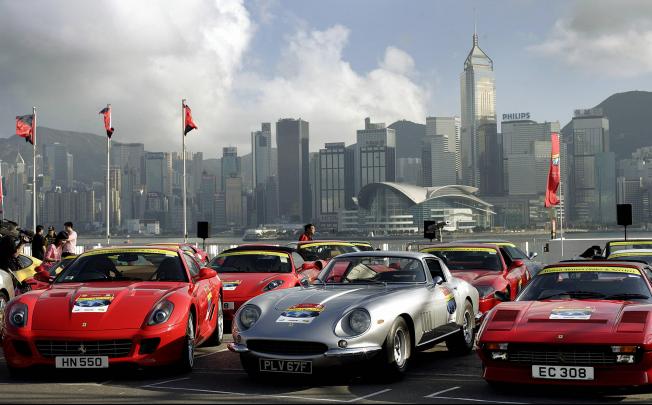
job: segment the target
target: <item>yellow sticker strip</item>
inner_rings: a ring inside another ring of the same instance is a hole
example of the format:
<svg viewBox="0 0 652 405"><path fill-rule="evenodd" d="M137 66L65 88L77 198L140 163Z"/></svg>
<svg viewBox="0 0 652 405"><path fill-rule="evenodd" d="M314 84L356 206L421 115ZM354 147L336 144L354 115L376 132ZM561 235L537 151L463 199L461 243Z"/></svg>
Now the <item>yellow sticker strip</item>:
<svg viewBox="0 0 652 405"><path fill-rule="evenodd" d="M652 252L649 252L644 251L640 252L636 252L620 253L615 253L609 256L609 259L625 257L631 257L648 256L652 256Z"/></svg>
<svg viewBox="0 0 652 405"><path fill-rule="evenodd" d="M236 251L238 252L234 252L224 253L217 256L220 257L238 256L247 255L259 255L272 256L285 257L285 258L289 257L288 253L281 252L259 251Z"/></svg>
<svg viewBox="0 0 652 405"><path fill-rule="evenodd" d="M496 249L490 248L463 247L432 247L428 248L425 248L420 251L425 253L432 252L483 252L496 254Z"/></svg>
<svg viewBox="0 0 652 405"><path fill-rule="evenodd" d="M160 254L171 257L176 257L179 255L177 253L172 251L160 249L151 249L145 248L141 249L135 248L122 248L120 249L98 249L85 252L82 256L90 256L112 254L134 253L137 254Z"/></svg>
<svg viewBox="0 0 652 405"><path fill-rule="evenodd" d="M596 272L602 272L619 273L637 275L641 275L641 272L637 269L621 267L599 267L588 266L584 267L560 267L548 268L543 270L538 274L551 274L560 273L575 272L580 273L587 272L585 273Z"/></svg>
<svg viewBox="0 0 652 405"><path fill-rule="evenodd" d="M299 245L299 249L314 247L323 246L347 246L354 247L355 245L351 243L347 242L314 242L316 243L311 243L307 244Z"/></svg>
<svg viewBox="0 0 652 405"><path fill-rule="evenodd" d="M613 242L609 243L609 246L624 246L645 245L652 245L652 240L648 240L650 241L629 241Z"/></svg>

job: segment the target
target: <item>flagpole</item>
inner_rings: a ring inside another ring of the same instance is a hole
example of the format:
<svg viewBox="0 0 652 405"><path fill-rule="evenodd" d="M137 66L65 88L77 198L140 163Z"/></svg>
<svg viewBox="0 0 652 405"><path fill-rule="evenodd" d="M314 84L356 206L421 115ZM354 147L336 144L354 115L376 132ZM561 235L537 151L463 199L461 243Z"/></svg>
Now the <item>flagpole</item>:
<svg viewBox="0 0 652 405"><path fill-rule="evenodd" d="M5 218L4 213L4 192L2 172L2 162L0 159L0 220L4 221Z"/></svg>
<svg viewBox="0 0 652 405"><path fill-rule="evenodd" d="M106 230L107 246L111 245L110 244L110 209L111 205L110 198L110 156L111 138L107 135L107 166L106 189ZM107 104L107 109L109 109L109 115L110 113L111 104ZM112 122L109 123L109 128L112 128ZM110 116L111 121L113 116Z"/></svg>
<svg viewBox="0 0 652 405"><path fill-rule="evenodd" d="M184 239L184 243L187 243L188 239L187 224L187 209L186 170L186 142L185 125L186 127L185 118L185 105L186 99L182 99L182 139L183 179L183 219Z"/></svg>
<svg viewBox="0 0 652 405"><path fill-rule="evenodd" d="M560 172L560 206L559 206L561 210L560 221L561 248L562 260L564 257L564 227L565 205L565 199L563 183L562 160L562 156L561 139L560 142L560 146L559 150L560 156L559 164Z"/></svg>
<svg viewBox="0 0 652 405"><path fill-rule="evenodd" d="M33 196L33 231L36 235L37 219L37 191L36 184L37 186L36 171L36 155L37 141L36 137L37 127L37 115L36 108L34 105L33 110L33 132L32 136L33 144L33 182L32 186Z"/></svg>

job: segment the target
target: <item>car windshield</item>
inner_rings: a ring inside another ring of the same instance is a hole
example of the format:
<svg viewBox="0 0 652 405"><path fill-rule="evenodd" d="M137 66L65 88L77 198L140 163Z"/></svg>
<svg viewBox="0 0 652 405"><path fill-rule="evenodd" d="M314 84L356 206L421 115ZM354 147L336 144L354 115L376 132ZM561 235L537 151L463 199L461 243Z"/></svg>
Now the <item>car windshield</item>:
<svg viewBox="0 0 652 405"><path fill-rule="evenodd" d="M150 281L173 282L188 282L186 270L183 266L177 253L161 251L151 249L142 251L109 251L91 252L81 256L69 265L57 278L55 283L105 282L116 281Z"/></svg>
<svg viewBox="0 0 652 405"><path fill-rule="evenodd" d="M330 284L362 284L385 283L421 283L426 281L425 273L421 261L417 259L397 257L375 257L358 257L336 258L329 263L320 274L319 278L323 283Z"/></svg>
<svg viewBox="0 0 652 405"><path fill-rule="evenodd" d="M424 252L430 253L442 259L451 271L485 270L494 271L502 271L502 264L497 250L492 248L461 248L453 247L449 248L441 247L436 248L425 249Z"/></svg>
<svg viewBox="0 0 652 405"><path fill-rule="evenodd" d="M288 254L281 252L232 252L230 253L224 253L216 257L209 263L209 267L220 273L288 273L292 272L292 265Z"/></svg>
<svg viewBox="0 0 652 405"><path fill-rule="evenodd" d="M625 241L609 242L607 245L607 255L611 255L612 253L625 250L646 249L652 249L652 240L642 240L640 241Z"/></svg>
<svg viewBox="0 0 652 405"><path fill-rule="evenodd" d="M61 260L61 261L54 264L48 269L50 276L56 276L62 272L74 259L70 258L68 258Z"/></svg>
<svg viewBox="0 0 652 405"><path fill-rule="evenodd" d="M533 279L523 293L519 296L518 301L572 300L613 300L634 301L652 303L652 294L640 271L632 268L618 267L561 267L544 269L538 276Z"/></svg>
<svg viewBox="0 0 652 405"><path fill-rule="evenodd" d="M351 245L329 244L307 244L299 247L299 252L305 261L329 260L342 254L357 252L361 250L356 247Z"/></svg>

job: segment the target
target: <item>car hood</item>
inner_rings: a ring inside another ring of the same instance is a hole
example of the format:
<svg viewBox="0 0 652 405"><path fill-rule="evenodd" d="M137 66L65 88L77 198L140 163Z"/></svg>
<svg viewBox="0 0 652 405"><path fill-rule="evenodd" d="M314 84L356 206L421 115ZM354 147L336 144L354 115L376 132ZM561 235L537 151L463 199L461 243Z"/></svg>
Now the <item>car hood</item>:
<svg viewBox="0 0 652 405"><path fill-rule="evenodd" d="M227 300L230 297L253 297L261 294L264 287L274 280L283 280L284 282L281 288L295 287L297 279L293 273L220 273L219 276L223 284L224 295Z"/></svg>
<svg viewBox="0 0 652 405"><path fill-rule="evenodd" d="M176 290L187 287L187 283L158 283L148 282L120 283L104 283L70 284L58 284L41 293L36 300L30 314L33 318L31 324L33 330L64 331L87 331L133 329L140 329L153 307L163 297Z"/></svg>
<svg viewBox="0 0 652 405"><path fill-rule="evenodd" d="M591 334L612 333L623 324L621 320L623 311L628 310L636 311L636 307L642 307L646 311L650 311L650 306L635 304L630 302L616 301L582 300L560 300L556 301L518 302L500 304L496 309L497 313L494 319L501 317L504 319L507 314L499 311L517 310L520 312L511 331L513 336L533 337L537 336L537 332L548 332L574 334L588 338ZM631 332L641 331L645 325L645 319L641 322L623 325ZM498 322L492 321L489 330L501 330L504 322ZM634 328L629 328L632 324Z"/></svg>
<svg viewBox="0 0 652 405"><path fill-rule="evenodd" d="M491 284L497 279L502 277L502 273L498 271L484 270L454 270L450 273L455 277L461 279L473 285L482 285Z"/></svg>

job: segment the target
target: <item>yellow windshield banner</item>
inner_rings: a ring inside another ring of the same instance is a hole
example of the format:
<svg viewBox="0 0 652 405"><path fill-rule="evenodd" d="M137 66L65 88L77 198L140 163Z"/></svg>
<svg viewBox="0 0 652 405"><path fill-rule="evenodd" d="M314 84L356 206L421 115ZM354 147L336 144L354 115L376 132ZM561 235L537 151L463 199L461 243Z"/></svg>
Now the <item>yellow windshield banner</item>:
<svg viewBox="0 0 652 405"><path fill-rule="evenodd" d="M496 254L496 249L491 248L473 247L432 247L428 248L425 248L420 251L426 253L433 252L483 252L487 253Z"/></svg>
<svg viewBox="0 0 652 405"><path fill-rule="evenodd" d="M223 253L217 256L220 257L238 256L247 255L254 255L273 256L277 256L282 258L285 257L285 258L289 257L288 253L281 252L261 251L238 251L236 252Z"/></svg>
<svg viewBox="0 0 652 405"><path fill-rule="evenodd" d="M563 273L587 273L596 272L594 273L602 272L617 273L637 275L641 275L640 271L636 269L623 267L607 267L597 266L575 267L570 266L568 267L559 267L547 268L538 273L542 275L548 274Z"/></svg>
<svg viewBox="0 0 652 405"><path fill-rule="evenodd" d="M633 257L648 256L652 256L652 252L644 251L640 251L642 252L636 252L618 253L610 254L609 259L619 258L626 257Z"/></svg>
<svg viewBox="0 0 652 405"><path fill-rule="evenodd" d="M351 243L347 242L317 242L313 243L305 244L299 246L299 249L310 248L310 247L329 246L347 246L354 247L355 245Z"/></svg>
<svg viewBox="0 0 652 405"><path fill-rule="evenodd" d="M85 252L82 256L87 256L119 254L129 253L138 254L159 254L171 257L176 257L179 255L173 251L160 249L138 248L116 248L114 249L98 249Z"/></svg>
<svg viewBox="0 0 652 405"><path fill-rule="evenodd" d="M635 240L631 241L610 242L608 246L626 246L645 245L652 245L652 240L648 240L636 241Z"/></svg>

